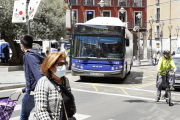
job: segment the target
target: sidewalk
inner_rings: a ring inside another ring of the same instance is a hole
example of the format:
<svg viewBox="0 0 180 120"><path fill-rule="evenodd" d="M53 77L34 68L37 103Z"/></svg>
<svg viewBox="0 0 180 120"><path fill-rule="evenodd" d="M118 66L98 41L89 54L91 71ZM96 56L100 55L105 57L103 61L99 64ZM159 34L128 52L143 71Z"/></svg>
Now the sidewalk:
<svg viewBox="0 0 180 120"><path fill-rule="evenodd" d="M25 87L26 84L25 81L24 71L15 71L11 72L3 71L0 70L0 90L12 89L16 88ZM72 73L71 72L70 70L67 70L66 76L68 76ZM4 68L7 69L7 67ZM1 65L0 67L2 67Z"/></svg>
<svg viewBox="0 0 180 120"><path fill-rule="evenodd" d="M137 64L137 60L133 61L133 67L144 66L152 66L152 64L150 64L148 59L146 60L140 60L141 64L139 65Z"/></svg>

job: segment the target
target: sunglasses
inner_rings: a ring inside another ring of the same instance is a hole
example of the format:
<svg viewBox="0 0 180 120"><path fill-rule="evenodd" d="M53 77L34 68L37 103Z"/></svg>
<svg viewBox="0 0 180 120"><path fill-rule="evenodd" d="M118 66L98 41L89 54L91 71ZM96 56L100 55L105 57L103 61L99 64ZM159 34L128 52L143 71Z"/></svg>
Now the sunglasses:
<svg viewBox="0 0 180 120"><path fill-rule="evenodd" d="M63 65L67 66L68 64L68 62L59 62L55 64L58 64L58 66L63 66Z"/></svg>

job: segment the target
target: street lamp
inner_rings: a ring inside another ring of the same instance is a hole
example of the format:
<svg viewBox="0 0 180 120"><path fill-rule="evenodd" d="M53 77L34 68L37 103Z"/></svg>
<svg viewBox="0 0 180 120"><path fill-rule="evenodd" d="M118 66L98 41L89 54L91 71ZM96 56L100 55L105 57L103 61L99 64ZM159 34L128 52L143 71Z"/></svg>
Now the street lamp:
<svg viewBox="0 0 180 120"><path fill-rule="evenodd" d="M104 6L107 4L102 0L98 3L98 4L100 8L100 11L102 9L101 13L101 17L103 17L103 12Z"/></svg>
<svg viewBox="0 0 180 120"><path fill-rule="evenodd" d="M139 14L135 16L138 18L139 25L138 34L138 54L137 61L137 65L140 65L141 64L140 59L140 35L139 31L140 27L140 21L142 17L142 14L141 13L137 13Z"/></svg>
<svg viewBox="0 0 180 120"><path fill-rule="evenodd" d="M170 40L170 55L171 53L171 30L173 26L172 27L171 22L168 26L170 34L169 36Z"/></svg>
<svg viewBox="0 0 180 120"><path fill-rule="evenodd" d="M163 51L162 39L163 35L163 30L164 22L162 20L159 25L160 25L161 29L161 35L160 33L161 39L161 55Z"/></svg>
<svg viewBox="0 0 180 120"><path fill-rule="evenodd" d="M123 14L127 11L123 8L123 5L119 11L122 15Z"/></svg>
<svg viewBox="0 0 180 120"><path fill-rule="evenodd" d="M150 25L151 27L150 32L151 30L151 34L150 47L150 59L149 63L152 64L153 60L152 62L152 25L154 21L152 17L152 15L149 20Z"/></svg>

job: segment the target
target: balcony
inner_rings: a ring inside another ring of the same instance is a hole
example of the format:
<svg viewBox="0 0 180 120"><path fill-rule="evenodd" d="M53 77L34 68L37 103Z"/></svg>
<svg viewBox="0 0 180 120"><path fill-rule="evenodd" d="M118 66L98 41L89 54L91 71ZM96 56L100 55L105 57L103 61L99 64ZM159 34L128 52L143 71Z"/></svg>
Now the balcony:
<svg viewBox="0 0 180 120"><path fill-rule="evenodd" d="M160 14L156 14L155 16L155 20L156 22L160 22Z"/></svg>
<svg viewBox="0 0 180 120"><path fill-rule="evenodd" d="M98 2L100 1L96 0L83 0L83 6L98 6Z"/></svg>
<svg viewBox="0 0 180 120"><path fill-rule="evenodd" d="M160 32L155 32L155 39L160 39Z"/></svg>
<svg viewBox="0 0 180 120"><path fill-rule="evenodd" d="M160 0L156 0L156 5L159 6L160 4Z"/></svg>
<svg viewBox="0 0 180 120"><path fill-rule="evenodd" d="M117 7L123 7L121 6L126 7L130 7L130 0L124 0L123 2L118 0L117 1Z"/></svg>
<svg viewBox="0 0 180 120"><path fill-rule="evenodd" d="M72 0L72 6L81 6L81 0ZM70 1L69 0L65 0L65 3L69 4Z"/></svg>
<svg viewBox="0 0 180 120"><path fill-rule="evenodd" d="M105 4L106 2L106 7L114 7L114 0L104 0Z"/></svg>
<svg viewBox="0 0 180 120"><path fill-rule="evenodd" d="M134 27L135 26L139 26L135 24L134 25L134 21L128 21L127 23L128 29L133 29ZM143 22L140 26L140 29L146 29L147 27L147 22Z"/></svg>
<svg viewBox="0 0 180 120"><path fill-rule="evenodd" d="M146 6L146 0L142 0L136 1L138 0L134 1L136 0L132 1L132 7L137 8L145 8Z"/></svg>

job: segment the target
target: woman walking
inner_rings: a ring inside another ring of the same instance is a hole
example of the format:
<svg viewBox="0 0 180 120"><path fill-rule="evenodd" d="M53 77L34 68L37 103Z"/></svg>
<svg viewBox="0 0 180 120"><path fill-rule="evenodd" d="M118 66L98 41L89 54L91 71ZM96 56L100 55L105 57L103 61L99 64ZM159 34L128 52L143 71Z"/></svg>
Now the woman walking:
<svg viewBox="0 0 180 120"><path fill-rule="evenodd" d="M70 118L75 114L76 110L74 98L71 92L71 87L70 89L69 81L67 77L65 77L66 72L66 68L67 62L64 60L66 60L66 56L64 52L58 52L56 53L49 53L45 60L43 62L41 66L41 70L42 72L45 76L40 79L37 84L35 90L35 96L34 94L35 100L35 109L34 120L67 120L67 117Z"/></svg>

